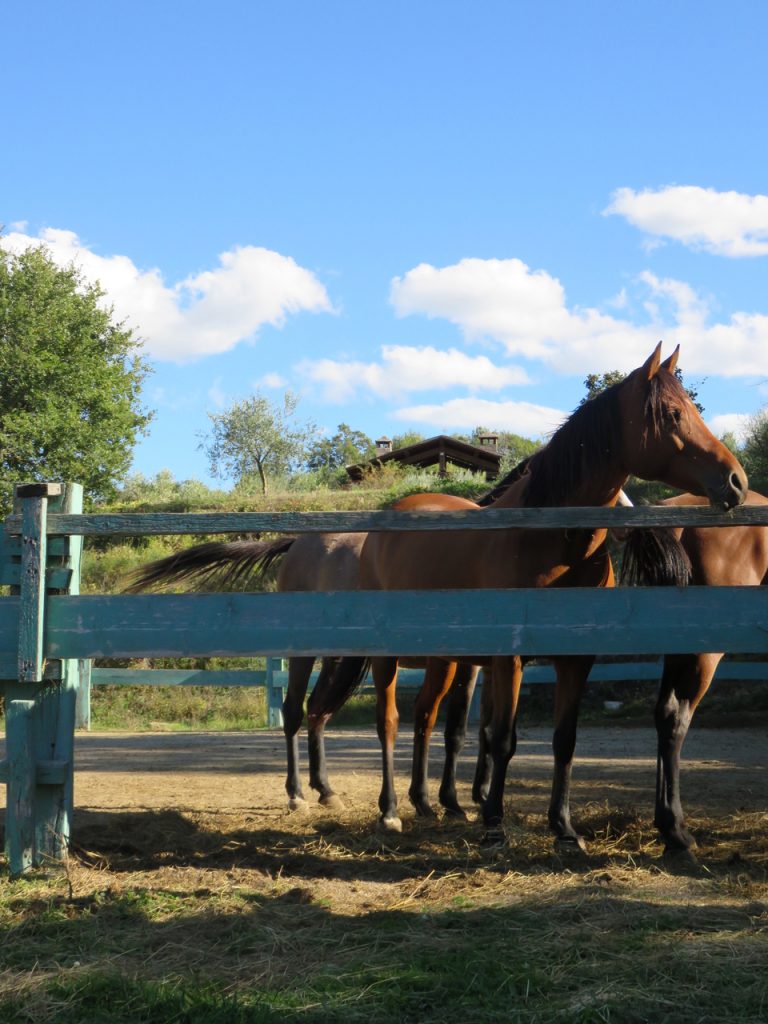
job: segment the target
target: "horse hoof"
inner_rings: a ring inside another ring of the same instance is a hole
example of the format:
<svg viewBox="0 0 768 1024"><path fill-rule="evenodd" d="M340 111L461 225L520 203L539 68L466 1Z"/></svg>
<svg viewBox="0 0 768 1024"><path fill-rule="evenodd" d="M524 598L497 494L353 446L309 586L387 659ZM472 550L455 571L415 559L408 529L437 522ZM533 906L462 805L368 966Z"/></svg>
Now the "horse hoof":
<svg viewBox="0 0 768 1024"><path fill-rule="evenodd" d="M342 799L335 793L329 793L331 794L320 795L318 802L325 808L331 810L341 811L345 810L345 805Z"/></svg>
<svg viewBox="0 0 768 1024"><path fill-rule="evenodd" d="M449 818L455 821L468 821L468 817L465 811L457 804L455 805L443 805L446 818Z"/></svg>
<svg viewBox="0 0 768 1024"><path fill-rule="evenodd" d="M587 851L586 844L581 836L576 835L568 836L556 837L554 843L555 850L558 854L570 856L576 854L585 854Z"/></svg>
<svg viewBox="0 0 768 1024"><path fill-rule="evenodd" d="M435 811L428 801L411 797L410 799L413 806L418 817L428 819L432 819L436 818L436 813Z"/></svg>
<svg viewBox="0 0 768 1024"><path fill-rule="evenodd" d="M290 797L288 803L288 809L289 813L295 813L304 814L308 813L309 808L305 799L301 797Z"/></svg>
<svg viewBox="0 0 768 1024"><path fill-rule="evenodd" d="M480 841L480 845L483 849L488 850L500 849L507 845L507 837L502 827L494 827L486 830Z"/></svg>
<svg viewBox="0 0 768 1024"><path fill-rule="evenodd" d="M666 847L662 856L662 862L667 869L673 873L686 873L693 869L698 869L700 865L694 852L690 848L670 847Z"/></svg>
<svg viewBox="0 0 768 1024"><path fill-rule="evenodd" d="M383 816L379 818L377 825L377 829L381 832L386 834L391 833L401 833L403 828L401 819L396 816L385 817Z"/></svg>

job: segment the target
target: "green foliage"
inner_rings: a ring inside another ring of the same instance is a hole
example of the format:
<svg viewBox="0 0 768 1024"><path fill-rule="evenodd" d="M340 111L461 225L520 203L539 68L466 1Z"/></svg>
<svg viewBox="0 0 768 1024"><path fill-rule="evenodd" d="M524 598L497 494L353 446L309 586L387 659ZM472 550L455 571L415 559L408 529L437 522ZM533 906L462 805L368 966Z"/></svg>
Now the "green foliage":
<svg viewBox="0 0 768 1024"><path fill-rule="evenodd" d="M249 730L265 727L267 722L266 691L260 687L109 685L94 686L92 693L92 724L95 729L129 731L182 731L197 730L216 731ZM243 670L257 665L257 659L249 659L248 663L234 663L231 667ZM212 670L222 666L212 661L204 666ZM263 659L258 659L258 666L263 668Z"/></svg>
<svg viewBox="0 0 768 1024"><path fill-rule="evenodd" d="M481 436L489 434L494 434L498 435L497 450L501 457L499 475L503 476L526 458L533 454L541 446L540 442L509 431L503 431L490 430L479 425L474 430L470 438L470 443L478 444Z"/></svg>
<svg viewBox="0 0 768 1024"><path fill-rule="evenodd" d="M589 374L584 380L584 385L586 389L586 394L579 404L581 406L608 388L622 381L626 375L622 371L615 370L600 374ZM698 390L694 387L685 385L680 367L676 367L674 374L684 387L694 405L700 413L704 413L704 407L698 400Z"/></svg>
<svg viewBox="0 0 768 1024"><path fill-rule="evenodd" d="M393 450L397 450L413 444L417 444L426 439L424 435L416 431L407 431L392 438L392 442Z"/></svg>
<svg viewBox="0 0 768 1024"><path fill-rule="evenodd" d="M193 511L209 507L227 499L225 492L211 489L201 481L194 479L176 481L171 471L164 468L151 479L140 473L132 473L127 476L115 499L123 508L137 511L141 509L160 508L170 512Z"/></svg>
<svg viewBox="0 0 768 1024"><path fill-rule="evenodd" d="M344 470L347 465L352 465L368 459L375 455L375 446L369 437L359 430L353 430L347 423L340 423L337 428L337 432L330 437L316 440L309 450L306 465L310 472L320 474L319 479L324 480L337 478L339 470Z"/></svg>
<svg viewBox="0 0 768 1024"><path fill-rule="evenodd" d="M298 424L294 417L299 398L287 391L283 399L282 407L272 404L265 396L258 394L235 403L223 413L208 413L212 426L211 433L200 445L208 457L213 476L234 478L239 484L257 476L263 494L267 494L267 475L287 474L305 460L307 447L316 430L312 424Z"/></svg>
<svg viewBox="0 0 768 1024"><path fill-rule="evenodd" d="M721 442L738 458L741 459L742 453L742 447L735 434L732 431L728 431L720 437Z"/></svg>
<svg viewBox="0 0 768 1024"><path fill-rule="evenodd" d="M768 407L764 407L751 418L747 428L744 442L739 455L750 482L750 486L761 493L768 494Z"/></svg>
<svg viewBox="0 0 768 1024"><path fill-rule="evenodd" d="M586 394L581 400L579 404L580 406L584 404L612 386L622 381L626 375L622 371L614 370L601 374L594 373L587 375L583 382L586 390Z"/></svg>
<svg viewBox="0 0 768 1024"><path fill-rule="evenodd" d="M81 482L91 500L114 496L116 484L126 473L137 437L145 432L150 416L140 405L140 390L148 369L130 329L113 322L113 310L102 305L102 288L87 283L74 265L61 270L42 246L16 255L0 249L0 475L7 496L13 483L32 480L65 480Z"/></svg>

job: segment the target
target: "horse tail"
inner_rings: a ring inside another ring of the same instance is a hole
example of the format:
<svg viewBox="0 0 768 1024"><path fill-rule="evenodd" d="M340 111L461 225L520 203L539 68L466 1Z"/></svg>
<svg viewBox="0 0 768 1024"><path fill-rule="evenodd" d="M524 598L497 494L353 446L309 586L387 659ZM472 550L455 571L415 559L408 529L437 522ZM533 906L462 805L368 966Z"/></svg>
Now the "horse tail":
<svg viewBox="0 0 768 1024"><path fill-rule="evenodd" d="M310 720L328 719L343 706L364 681L370 667L370 658L359 656L345 656L340 659L333 673L328 679L327 685L314 689L307 703L307 713Z"/></svg>
<svg viewBox="0 0 768 1024"><path fill-rule="evenodd" d="M620 575L620 586L686 586L691 583L693 572L689 557L679 539L668 528L636 528L628 531L628 536L625 544Z"/></svg>
<svg viewBox="0 0 768 1024"><path fill-rule="evenodd" d="M199 586L212 584L216 587L241 587L254 575L258 580L265 574L275 561L285 554L297 538L290 536L268 541L245 540L229 542L211 542L200 544L147 564L129 574L124 592L135 593L154 588L162 589L174 584L191 582Z"/></svg>

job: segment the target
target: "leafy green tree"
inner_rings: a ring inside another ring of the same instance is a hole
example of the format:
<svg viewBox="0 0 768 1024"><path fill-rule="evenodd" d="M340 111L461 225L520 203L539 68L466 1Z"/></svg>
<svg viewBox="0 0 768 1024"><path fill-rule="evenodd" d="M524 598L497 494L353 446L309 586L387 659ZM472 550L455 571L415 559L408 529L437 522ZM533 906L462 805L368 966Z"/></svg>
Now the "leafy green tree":
<svg viewBox="0 0 768 1024"><path fill-rule="evenodd" d="M251 477L258 476L263 494L267 494L267 477L288 473L306 460L308 447L315 432L315 425L298 423L294 416L299 400L292 392L286 392L281 406L273 404L260 393L246 399L233 403L224 413L208 413L212 425L211 432L201 443L200 448L207 454L212 475L219 477L230 477L241 483Z"/></svg>
<svg viewBox="0 0 768 1024"><path fill-rule="evenodd" d="M603 391L624 379L626 375L618 369L601 374L589 374L584 380L584 384L587 394L581 399L580 406L595 397ZM700 413L704 413L704 407L698 400L698 392L696 388L686 386L680 368L676 367L674 373L677 378L684 387L694 405Z"/></svg>
<svg viewBox="0 0 768 1024"><path fill-rule="evenodd" d="M496 434L498 437L497 450L501 457L500 475L505 474L538 449L542 444L538 441L524 437L513 432L490 430L482 426L478 426L473 430L472 435L467 439L474 444L479 444L482 435Z"/></svg>
<svg viewBox="0 0 768 1024"><path fill-rule="evenodd" d="M317 439L310 447L306 465L309 471L331 475L347 466L369 459L375 455L375 446L369 437L359 430L353 430L347 423L340 423L337 428L337 432L330 437Z"/></svg>
<svg viewBox="0 0 768 1024"><path fill-rule="evenodd" d="M6 504L12 483L34 480L64 480L82 483L90 499L110 498L128 469L137 437L145 432L151 416L140 404L141 385L149 370L131 330L113 320L113 310L101 304L104 293L100 287L86 282L76 267L58 268L43 245L14 255L0 246L0 476Z"/></svg>
<svg viewBox="0 0 768 1024"><path fill-rule="evenodd" d="M392 440L393 446L393 450L397 450L413 444L417 444L426 439L424 435L416 431L408 431L399 435L395 435Z"/></svg>
<svg viewBox="0 0 768 1024"><path fill-rule="evenodd" d="M747 427L743 444L738 454L749 479L750 487L764 494L768 494L768 407L764 407L751 418Z"/></svg>
<svg viewBox="0 0 768 1024"><path fill-rule="evenodd" d="M739 459L741 459L743 455L742 446L735 434L731 431L728 431L720 437L720 441Z"/></svg>

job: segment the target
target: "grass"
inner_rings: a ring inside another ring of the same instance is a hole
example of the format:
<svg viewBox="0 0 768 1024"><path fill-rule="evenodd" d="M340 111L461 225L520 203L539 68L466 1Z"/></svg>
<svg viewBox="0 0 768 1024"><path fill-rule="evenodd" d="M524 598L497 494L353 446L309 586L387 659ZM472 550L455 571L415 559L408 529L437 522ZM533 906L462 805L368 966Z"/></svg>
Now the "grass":
<svg viewBox="0 0 768 1024"><path fill-rule="evenodd" d="M498 852L461 852L461 842L442 843L436 869L427 870L436 850L428 843L425 855L409 847L405 859L421 869L408 878L392 869L392 851L374 847L358 832L350 829L304 845L281 837L287 854L303 854L309 867L270 877L243 869L197 871L181 868L127 880L102 869L73 865L67 876L10 883L0 899L0 1018L7 1024L107 1024L270 1022L280 1020L365 1022L444 1021L447 1008L455 1020L634 1024L671 1019L682 1024L764 1021L768 987L764 966L768 948L765 874L721 871L680 878L654 868L641 853L634 864L626 852L569 869L533 849L516 853L514 870ZM353 863L343 885L330 885L338 859Z"/></svg>

